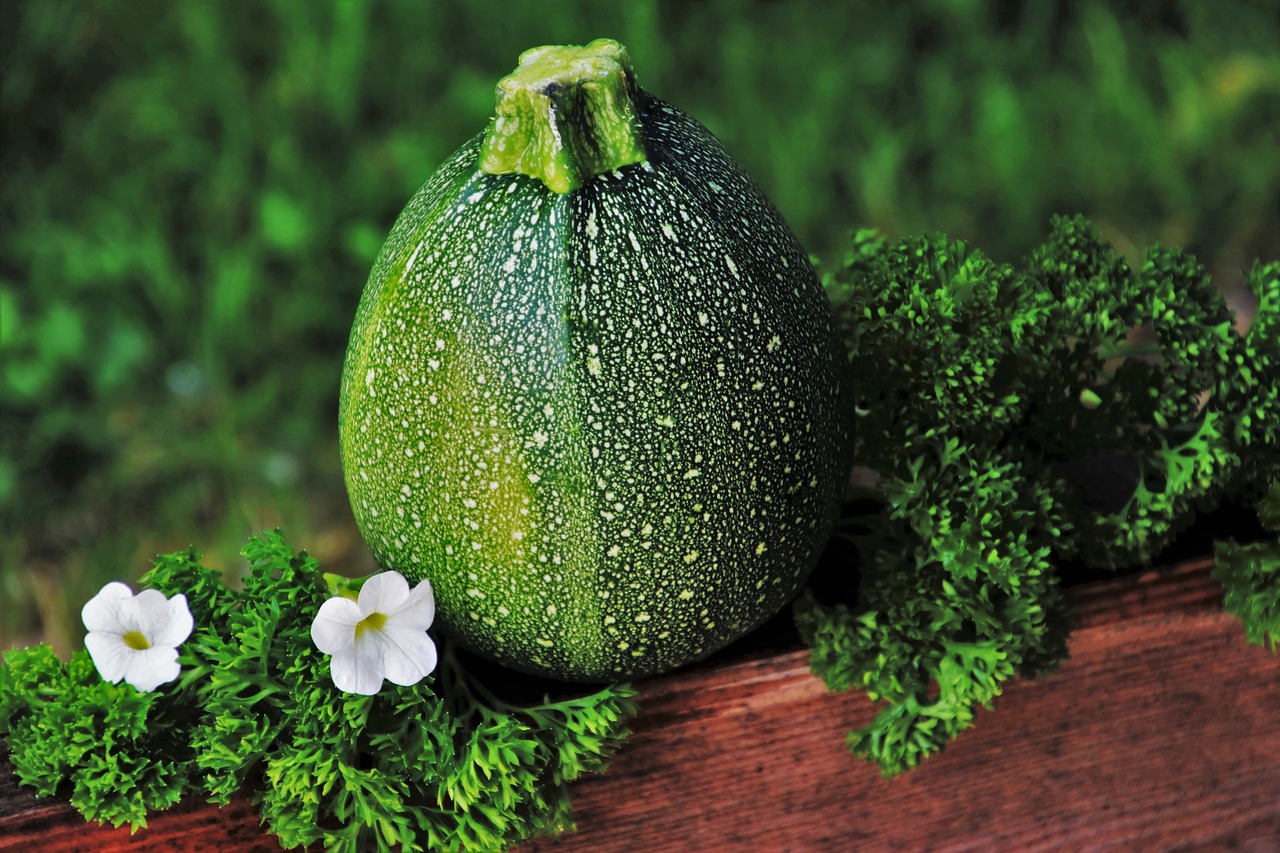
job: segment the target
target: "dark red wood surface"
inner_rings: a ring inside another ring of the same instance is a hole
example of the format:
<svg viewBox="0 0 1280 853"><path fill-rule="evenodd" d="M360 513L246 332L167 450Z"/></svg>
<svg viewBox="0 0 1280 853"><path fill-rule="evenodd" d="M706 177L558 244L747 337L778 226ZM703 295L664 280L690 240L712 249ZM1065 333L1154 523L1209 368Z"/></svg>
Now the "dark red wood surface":
<svg viewBox="0 0 1280 853"><path fill-rule="evenodd" d="M786 652L641 682L641 715L633 722L634 735L606 774L582 780L573 789L579 833L525 846L529 853L622 851L1069 850L1215 850L1280 851L1280 655L1246 644L1240 623L1220 611L1220 591L1202 561L1078 588L1071 593L1076 621L1069 659L1059 673L1034 681L1017 681L956 743L909 774L890 780L842 749L846 730L869 720L874 708L862 695L831 695L808 673L804 652ZM37 800L17 787L7 766L0 771L0 849L28 851L263 851L279 849L243 799L222 810L194 801L154 816L150 828L136 834L86 825L67 805Z"/></svg>

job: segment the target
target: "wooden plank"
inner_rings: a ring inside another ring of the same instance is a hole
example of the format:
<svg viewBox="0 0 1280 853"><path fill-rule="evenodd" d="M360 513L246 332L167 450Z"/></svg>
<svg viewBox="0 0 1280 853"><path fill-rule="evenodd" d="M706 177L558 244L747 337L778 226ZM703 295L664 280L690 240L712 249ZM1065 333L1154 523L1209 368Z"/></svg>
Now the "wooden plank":
<svg viewBox="0 0 1280 853"><path fill-rule="evenodd" d="M197 853L281 853L278 841L260 829L256 809L245 799L238 799L221 809L199 800L188 801L151 816L147 828L131 835L127 826L119 828L88 823L68 804L37 799L16 783L10 766L6 760L0 772L0 850L21 853L171 853L178 851Z"/></svg>
<svg viewBox="0 0 1280 853"><path fill-rule="evenodd" d="M1244 643L1241 625L1218 610L1220 593L1203 563L1092 586L1076 593L1078 624L1071 643L1072 657L1057 674L1032 682L1017 682L955 743L908 774L891 780L839 749L847 728L869 722L875 710L863 696L829 696L808 673L803 652L747 662L716 672L676 676L645 691L634 737L604 777L582 781L575 794L578 835L530 846L530 851L717 850L1158 850L1242 845L1243 849L1280 850L1280 657Z"/></svg>
<svg viewBox="0 0 1280 853"><path fill-rule="evenodd" d="M948 850L1205 849L1280 850L1280 657L1245 643L1239 621L1220 612L1220 591L1202 562L1080 587L1071 593L1077 624L1071 643L1072 657L1057 674L1032 682L1017 681L957 742L916 770L890 781L842 749L846 731L872 717L874 707L858 694L831 695L808 673L805 653L793 650L645 681L633 737L604 775L581 780L573 789L579 833L524 846L527 853L654 850ZM87 826L65 805L41 802L17 788L7 767L0 771L0 850L265 851L279 848L259 831L254 810L242 799L222 810L196 802L154 816L151 828L136 834Z"/></svg>

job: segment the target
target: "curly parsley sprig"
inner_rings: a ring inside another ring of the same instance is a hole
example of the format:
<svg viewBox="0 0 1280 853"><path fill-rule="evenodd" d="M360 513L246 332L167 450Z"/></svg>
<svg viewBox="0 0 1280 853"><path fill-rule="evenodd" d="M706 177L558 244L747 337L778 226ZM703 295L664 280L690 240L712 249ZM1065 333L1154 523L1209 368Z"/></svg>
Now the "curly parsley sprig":
<svg viewBox="0 0 1280 853"><path fill-rule="evenodd" d="M962 242L925 234L891 245L873 231L858 231L842 264L824 277L848 346L855 383L857 459L873 488L874 506L846 520L861 557L833 602L808 594L796 606L798 625L811 650L812 668L833 689L862 688L883 707L870 725L851 734L849 746L891 775L915 766L971 724L976 707L989 705L1009 678L1052 670L1066 655L1067 620L1056 567L1070 559L1110 569L1150 561L1203 509L1231 494L1254 499L1280 466L1280 264L1255 265L1244 281L1259 307L1247 332L1236 329L1225 299L1193 257L1178 249L1155 246L1134 268L1084 218L1055 218L1049 239L1020 267L996 263ZM1227 550L1221 576L1228 587L1227 607L1243 614L1253 636L1276 636L1275 566L1256 551Z"/></svg>
<svg viewBox="0 0 1280 853"><path fill-rule="evenodd" d="M1267 496L1258 506L1259 521L1275 534L1274 539L1245 544L1229 541L1215 542L1215 558L1212 574L1225 588L1224 609L1243 620L1247 640L1251 643L1268 645L1272 652L1280 652L1280 471L1276 471L1278 478L1272 482Z"/></svg>
<svg viewBox="0 0 1280 853"><path fill-rule="evenodd" d="M309 634L316 613L333 592L329 580L305 552L295 554L278 532L252 537L243 552L251 566L241 589L232 589L191 550L160 557L142 582L168 596L185 594L197 628L181 649L179 680L148 693L104 681L84 651L64 664L45 645L8 653L0 670L0 733L7 741L18 778L44 797L70 788L72 804L90 819L145 827L147 812L170 806L184 796L202 796L221 804L242 790L250 791L266 825L286 847L317 844L338 852L375 849L503 850L523 839L560 832L573 827L566 783L585 772L601 769L627 736L626 720L636 711L631 687L616 684L584 697L524 706L500 700L461 664L447 639L440 642L440 662L435 674L408 688L388 684L372 696L341 692L330 678L328 657L316 649Z"/></svg>

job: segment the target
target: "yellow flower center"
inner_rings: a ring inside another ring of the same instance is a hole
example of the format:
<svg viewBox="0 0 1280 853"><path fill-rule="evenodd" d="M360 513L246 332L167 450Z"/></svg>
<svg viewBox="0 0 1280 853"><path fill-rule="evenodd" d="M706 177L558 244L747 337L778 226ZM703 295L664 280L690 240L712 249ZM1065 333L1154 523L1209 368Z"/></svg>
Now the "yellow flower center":
<svg viewBox="0 0 1280 853"><path fill-rule="evenodd" d="M147 638L139 631L134 630L125 633L122 638L124 642L129 648L140 651L150 649L151 645Z"/></svg>
<svg viewBox="0 0 1280 853"><path fill-rule="evenodd" d="M374 612L369 615L359 622L356 627L356 637L359 638L367 630L380 630L385 624L388 618L385 614L378 612Z"/></svg>

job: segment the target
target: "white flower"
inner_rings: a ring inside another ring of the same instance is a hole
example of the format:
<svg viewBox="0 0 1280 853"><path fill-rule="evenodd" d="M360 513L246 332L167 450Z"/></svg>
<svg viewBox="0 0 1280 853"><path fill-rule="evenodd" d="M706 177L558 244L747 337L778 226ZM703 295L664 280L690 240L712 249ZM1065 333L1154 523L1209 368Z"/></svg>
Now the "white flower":
<svg viewBox="0 0 1280 853"><path fill-rule="evenodd" d="M360 589L356 600L341 596L329 599L319 609L311 627L312 640L319 650L332 656L330 667L333 683L344 692L372 695L380 690L384 678L404 687L415 684L433 670L438 659L435 645L426 632L434 617L435 605L430 583L424 579L411 590L403 576L393 570L370 576Z"/></svg>
<svg viewBox="0 0 1280 853"><path fill-rule="evenodd" d="M105 680L116 684L123 679L140 691L148 692L178 677L180 671L177 648L192 632L194 624L185 596L179 593L169 600L159 590L147 589L135 596L128 585L112 581L82 607L82 621L89 632L84 642L96 668Z"/></svg>

